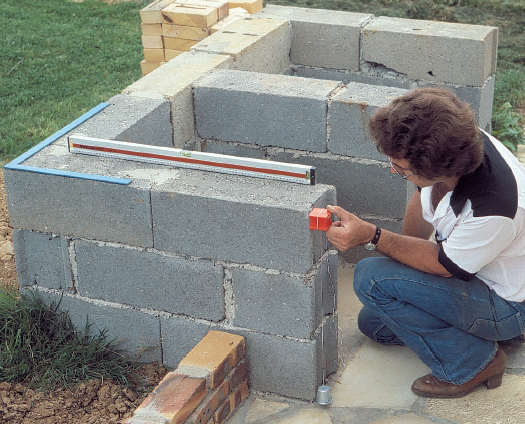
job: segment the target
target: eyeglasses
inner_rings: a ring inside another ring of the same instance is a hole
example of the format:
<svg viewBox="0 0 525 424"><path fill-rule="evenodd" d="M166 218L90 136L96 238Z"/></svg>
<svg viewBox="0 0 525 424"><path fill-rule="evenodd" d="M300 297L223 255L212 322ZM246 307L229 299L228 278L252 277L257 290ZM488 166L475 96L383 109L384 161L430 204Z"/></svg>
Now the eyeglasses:
<svg viewBox="0 0 525 424"><path fill-rule="evenodd" d="M389 163L391 167L391 168L394 172L402 177L402 179L406 179L414 175L416 174L412 173L408 175L404 175L396 169L396 168L391 159L390 157L389 159Z"/></svg>

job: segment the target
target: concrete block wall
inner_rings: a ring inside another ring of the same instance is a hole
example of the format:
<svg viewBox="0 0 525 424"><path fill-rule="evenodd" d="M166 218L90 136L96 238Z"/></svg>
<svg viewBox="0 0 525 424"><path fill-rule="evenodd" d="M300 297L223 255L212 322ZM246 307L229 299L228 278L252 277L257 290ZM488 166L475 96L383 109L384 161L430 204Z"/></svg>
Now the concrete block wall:
<svg viewBox="0 0 525 424"><path fill-rule="evenodd" d="M250 388L311 401L324 376L337 369L337 252L330 250L324 232L308 231L308 214L313 208L335 203L390 230L399 230L406 203L414 188L392 174L386 161L375 150L365 128L372 111L415 86L437 85L451 88L474 107L482 127L488 125L491 111L497 28L433 24L399 19L382 26L383 18L353 13L270 6L249 18L236 21L127 87L123 92L5 167L4 173L21 289L36 290L49 299L59 301L79 326L93 321L93 330L106 328L130 354L175 367L211 328L244 336ZM113 159L69 154L65 136L74 132L89 136L314 165L318 184L310 186L188 170ZM479 57L466 61L453 53L445 58L439 47L443 41L452 49L474 49ZM390 50L380 53L381 36L391 41L398 37L397 53L405 59L396 61ZM410 56L415 32L427 61ZM366 252L358 248L343 257L353 263ZM449 61L444 69L438 61Z"/></svg>

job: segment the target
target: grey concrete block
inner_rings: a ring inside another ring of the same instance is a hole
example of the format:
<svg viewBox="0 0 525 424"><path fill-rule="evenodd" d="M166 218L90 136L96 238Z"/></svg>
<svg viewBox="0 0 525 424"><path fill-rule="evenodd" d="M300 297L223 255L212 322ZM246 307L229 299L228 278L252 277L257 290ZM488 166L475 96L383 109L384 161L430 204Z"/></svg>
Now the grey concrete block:
<svg viewBox="0 0 525 424"><path fill-rule="evenodd" d="M290 54L291 63L335 69L354 70L360 70L360 40L361 30L365 23L374 15L339 11L267 5L263 10L257 13L255 17L285 19L291 22L293 35Z"/></svg>
<svg viewBox="0 0 525 424"><path fill-rule="evenodd" d="M495 77L489 77L486 82L482 87L470 87L444 84L433 84L419 81L418 86L435 86L448 89L456 93L459 99L470 104L471 107L474 112L477 123L480 128L485 129L490 128L491 122L493 100L495 80Z"/></svg>
<svg viewBox="0 0 525 424"><path fill-rule="evenodd" d="M313 338L316 342L318 352L317 353L317 379L324 383L327 376L337 371L338 367L338 353L339 349L338 338L338 315L330 315L326 316L314 335Z"/></svg>
<svg viewBox="0 0 525 424"><path fill-rule="evenodd" d="M482 87L489 76L495 74L497 49L498 29L494 27L384 17L378 17L367 24L363 32L363 57L365 61L381 64L396 71L407 75L409 79L431 81Z"/></svg>
<svg viewBox="0 0 525 424"><path fill-rule="evenodd" d="M197 343L205 336L210 329L210 325L204 322L187 319L183 317L171 316L161 316L160 321L163 357L163 364L168 367L172 368L176 368L180 362Z"/></svg>
<svg viewBox="0 0 525 424"><path fill-rule="evenodd" d="M214 173L193 172L174 184L162 184L152 189L152 202L155 248L159 250L239 263L248 263L262 267L306 274L321 255L310 231L308 215L312 208L335 201L335 193L332 187L320 184L314 186L230 175L226 176Z"/></svg>
<svg viewBox="0 0 525 424"><path fill-rule="evenodd" d="M197 132L201 138L268 146L285 147L318 152L326 152L326 113L328 97L340 84L331 81L306 79L282 75L270 75L257 73L233 71L217 71L197 81L194 88L195 109Z"/></svg>
<svg viewBox="0 0 525 424"><path fill-rule="evenodd" d="M52 302L59 305L58 311L67 312L74 326L79 330L84 330L87 322L90 326L90 335L98 335L100 331L105 331L107 340L118 342L116 346L123 354L140 362L148 362L157 361L162 364L162 358L160 340L160 328L159 317L144 313L136 309L123 308L110 306L102 303L93 303L77 296L72 296L58 292L51 292L37 291L40 297L48 304ZM25 292L34 291L34 287L25 287Z"/></svg>
<svg viewBox="0 0 525 424"><path fill-rule="evenodd" d="M409 89L411 85L415 86L415 83L410 81L406 76L398 75L396 73L386 72L381 75L368 75L367 73L336 70L319 68L314 68L302 66L293 66L293 75L301 77L331 80L344 82L342 83L346 85L353 82L374 85L407 89Z"/></svg>
<svg viewBox="0 0 525 424"><path fill-rule="evenodd" d="M231 268L235 305L235 311L233 324L238 327L247 328L262 332L302 338L309 338L321 321L321 308L316 308L316 299L321 297L321 278L316 278L319 271L301 275L289 275L283 273L269 272L248 267Z"/></svg>
<svg viewBox="0 0 525 424"><path fill-rule="evenodd" d="M112 241L134 246L149 247L153 245L150 197L148 191L133 187L74 178L5 169L4 174L11 225L17 228L76 237L82 237L104 241Z"/></svg>
<svg viewBox="0 0 525 424"><path fill-rule="evenodd" d="M200 150L204 152L251 158L261 159L265 159L265 150L257 146L238 143L223 142L212 140L202 140L200 144Z"/></svg>
<svg viewBox="0 0 525 424"><path fill-rule="evenodd" d="M13 240L17 270L18 282L20 286L29 286L36 285L53 289L73 290L73 283L71 265L70 267L68 248L69 243L66 238L59 236L31 231L15 229L13 231Z"/></svg>
<svg viewBox="0 0 525 424"><path fill-rule="evenodd" d="M76 239L74 243L77 269L78 291L82 296L149 309L191 316L197 318L219 321L225 317L225 310L222 266L215 265L209 260L193 260L170 256L159 252L146 251L115 245L103 245Z"/></svg>
<svg viewBox="0 0 525 424"><path fill-rule="evenodd" d="M77 128L75 132L86 136L107 139L167 147L173 147L172 132L170 120L170 103L164 99L117 95L107 101L110 105Z"/></svg>
<svg viewBox="0 0 525 424"><path fill-rule="evenodd" d="M407 182L398 176L392 174L387 163L382 163L378 161L364 160L357 160L343 156L324 154L311 154L300 152L293 152L277 149L268 153L268 159L285 162L309 164L316 167L316 178L319 183L335 185L337 193L337 204L350 212L360 215L370 215L398 219L404 216L407 201L406 196L406 190Z"/></svg>
<svg viewBox="0 0 525 424"><path fill-rule="evenodd" d="M247 17L230 24L223 30L213 34L192 47L192 52L226 55L232 58L237 70L277 74L281 73L290 67L291 29L289 23L283 20L267 19L254 19Z"/></svg>
<svg viewBox="0 0 525 424"><path fill-rule="evenodd" d="M376 109L387 105L396 98L408 92L403 89L355 83L350 83L330 100L328 111L328 122L331 129L328 142L328 150L333 153L347 156L369 158L383 161L386 157L377 151L375 143L371 140L368 128L369 119Z"/></svg>
<svg viewBox="0 0 525 424"><path fill-rule="evenodd" d="M246 353L248 368L248 377L251 390L262 392L270 392L278 395L310 401L315 399L317 387L321 382L318 371L320 348L316 340L292 339L279 336L235 328L225 330L245 337Z"/></svg>
<svg viewBox="0 0 525 424"><path fill-rule="evenodd" d="M232 57L217 54L197 53L184 52L170 61L132 84L125 89L124 93L139 97L151 97L151 92L155 92L168 99L171 107L171 123L173 130L173 144L175 148L184 148L185 144L193 138L195 133L192 94L192 85L199 77L216 68L234 68Z"/></svg>

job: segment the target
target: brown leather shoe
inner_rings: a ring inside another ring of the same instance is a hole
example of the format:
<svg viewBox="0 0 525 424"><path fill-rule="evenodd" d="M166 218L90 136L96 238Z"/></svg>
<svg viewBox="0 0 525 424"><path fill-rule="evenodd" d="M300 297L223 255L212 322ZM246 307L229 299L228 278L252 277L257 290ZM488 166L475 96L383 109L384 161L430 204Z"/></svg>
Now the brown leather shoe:
<svg viewBox="0 0 525 424"><path fill-rule="evenodd" d="M468 394L482 383L486 385L487 389L497 388L501 385L502 379L506 366L506 356L502 349L499 347L493 359L489 362L485 368L469 381L463 384L459 385L443 382L439 380L431 374L425 376L415 380L412 386L412 391L417 394L422 396L436 398L453 398L462 397Z"/></svg>

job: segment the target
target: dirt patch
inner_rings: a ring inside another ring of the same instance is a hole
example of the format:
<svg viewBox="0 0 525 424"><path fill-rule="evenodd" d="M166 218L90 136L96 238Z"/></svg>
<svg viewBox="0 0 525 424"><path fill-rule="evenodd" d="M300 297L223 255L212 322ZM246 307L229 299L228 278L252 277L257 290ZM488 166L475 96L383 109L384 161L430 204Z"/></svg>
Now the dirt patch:
<svg viewBox="0 0 525 424"><path fill-rule="evenodd" d="M143 366L134 376L130 377L131 384L127 388L112 381L104 380L95 380L83 383L69 389L62 389L46 392L30 389L21 384L14 384L6 382L0 382L0 424L94 424L119 423L126 418L131 417L134 411L148 394L166 374L164 367L156 363L151 363ZM9 224L3 173L0 168L0 283L14 287L18 286L12 240L12 229Z"/></svg>

